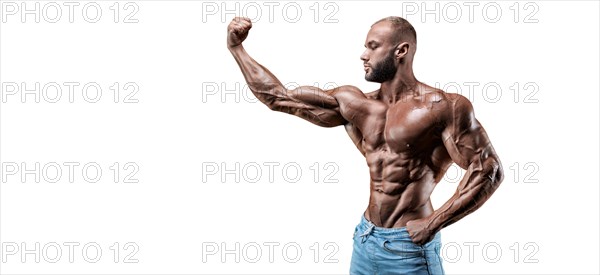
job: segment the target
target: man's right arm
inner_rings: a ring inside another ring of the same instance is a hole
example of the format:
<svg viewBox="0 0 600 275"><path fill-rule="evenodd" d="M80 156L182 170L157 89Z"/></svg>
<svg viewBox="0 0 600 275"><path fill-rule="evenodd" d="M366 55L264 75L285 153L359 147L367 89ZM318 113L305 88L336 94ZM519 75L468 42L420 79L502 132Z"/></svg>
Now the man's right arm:
<svg viewBox="0 0 600 275"><path fill-rule="evenodd" d="M252 25L249 19L245 18L235 17L228 27L227 45L239 66L250 89L257 98L272 110L283 112L295 115L322 127L332 127L346 124L347 122L342 116L340 112L340 107L333 95L351 87L344 86L329 90L322 90L316 87L305 86L299 87L293 90L287 90L284 86L268 69L261 65L248 55L242 45Z"/></svg>

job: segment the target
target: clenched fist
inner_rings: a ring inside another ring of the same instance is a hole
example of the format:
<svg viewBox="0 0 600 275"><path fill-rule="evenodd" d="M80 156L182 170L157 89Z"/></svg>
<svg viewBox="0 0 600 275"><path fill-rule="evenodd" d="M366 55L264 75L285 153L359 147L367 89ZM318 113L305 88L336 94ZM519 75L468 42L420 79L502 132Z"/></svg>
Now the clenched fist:
<svg viewBox="0 0 600 275"><path fill-rule="evenodd" d="M227 31L228 31L227 38L227 44L228 48L233 48L239 46L245 40L248 35L248 33L252 26L252 24L249 18L241 17L235 17L228 26Z"/></svg>

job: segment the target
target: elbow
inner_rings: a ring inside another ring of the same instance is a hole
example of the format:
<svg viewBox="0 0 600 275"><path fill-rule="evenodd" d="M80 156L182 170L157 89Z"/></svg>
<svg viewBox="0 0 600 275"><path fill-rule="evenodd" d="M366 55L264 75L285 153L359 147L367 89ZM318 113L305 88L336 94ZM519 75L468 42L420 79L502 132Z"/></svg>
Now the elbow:
<svg viewBox="0 0 600 275"><path fill-rule="evenodd" d="M504 172L500 164L498 164L499 167L497 172L496 175L496 182L498 182L498 186L504 179Z"/></svg>
<svg viewBox="0 0 600 275"><path fill-rule="evenodd" d="M504 172L501 163L497 157L492 155L487 157L482 163L480 162L481 171L480 174L482 178L483 182L487 182L486 187L486 189L494 191L497 189L504 179Z"/></svg>
<svg viewBox="0 0 600 275"><path fill-rule="evenodd" d="M493 189L497 189L504 179L504 172L501 163L497 160L495 160L490 163L490 168L489 172L488 177L493 188Z"/></svg>

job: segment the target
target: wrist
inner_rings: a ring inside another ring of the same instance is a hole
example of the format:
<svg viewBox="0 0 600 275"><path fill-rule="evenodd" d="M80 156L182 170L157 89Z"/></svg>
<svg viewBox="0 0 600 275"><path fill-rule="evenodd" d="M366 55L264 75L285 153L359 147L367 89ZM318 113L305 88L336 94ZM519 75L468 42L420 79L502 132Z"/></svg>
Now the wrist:
<svg viewBox="0 0 600 275"><path fill-rule="evenodd" d="M227 47L231 53L232 52L237 51L241 49L242 48L242 44L234 45L233 46L228 44Z"/></svg>
<svg viewBox="0 0 600 275"><path fill-rule="evenodd" d="M433 232L437 232L441 230L442 228L442 224L439 219L437 215L436 216L435 213L430 216L426 218L426 225L425 227L428 231Z"/></svg>

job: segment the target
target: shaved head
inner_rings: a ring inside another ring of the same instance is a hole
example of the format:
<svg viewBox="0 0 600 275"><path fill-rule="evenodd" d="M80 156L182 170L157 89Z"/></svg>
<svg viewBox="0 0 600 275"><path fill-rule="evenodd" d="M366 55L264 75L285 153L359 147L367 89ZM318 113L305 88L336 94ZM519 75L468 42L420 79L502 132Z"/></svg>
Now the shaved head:
<svg viewBox="0 0 600 275"><path fill-rule="evenodd" d="M391 16L381 19L374 23L371 27L375 26L377 24L382 22L386 22L390 23L394 30L394 34L393 38L395 43L408 42L413 42L416 46L417 39L416 32L414 28L408 21L401 17L395 16Z"/></svg>
<svg viewBox="0 0 600 275"><path fill-rule="evenodd" d="M416 49L416 32L412 25L406 20L400 17L395 16L391 16L379 20L372 25L367 35L365 42L365 50L361 56L365 67L365 80L381 83L388 81L396 77L398 71L412 73L412 64Z"/></svg>

